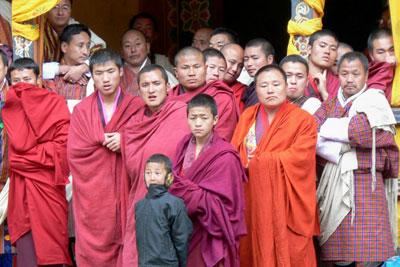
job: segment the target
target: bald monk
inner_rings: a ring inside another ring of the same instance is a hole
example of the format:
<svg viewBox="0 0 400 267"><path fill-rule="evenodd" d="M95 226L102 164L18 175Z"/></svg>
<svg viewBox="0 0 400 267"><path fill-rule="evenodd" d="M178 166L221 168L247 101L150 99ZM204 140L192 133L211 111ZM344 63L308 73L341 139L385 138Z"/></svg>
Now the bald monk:
<svg viewBox="0 0 400 267"><path fill-rule="evenodd" d="M201 51L193 47L185 47L178 52L175 57L175 73L178 80L180 83L169 92L169 96L174 100L178 100L187 103L197 94L207 94L213 97L217 103L218 107L219 122L215 129L222 138L226 140L230 140L232 136L238 120L239 112L233 91L219 79L206 84L206 70L204 57Z"/></svg>
<svg viewBox="0 0 400 267"><path fill-rule="evenodd" d="M192 42L192 46L197 48L201 51L203 51L208 48L209 48L209 45L211 34L213 31L213 29L209 27L203 27L196 31L196 32L194 35Z"/></svg>
<svg viewBox="0 0 400 267"><path fill-rule="evenodd" d="M237 80L241 73L243 68L244 56L244 51L242 47L238 44L231 43L226 45L221 49L221 53L224 55L227 65L227 67L223 78L223 82L229 86L234 91L236 100L239 106L240 112L243 112L244 108L244 103L241 98L247 86Z"/></svg>
<svg viewBox="0 0 400 267"><path fill-rule="evenodd" d="M126 236L124 241L123 266L137 266L138 262L136 246L135 221L135 203L139 200L144 197L147 191L143 176L146 161L148 157L155 153L161 153L173 160L175 155L176 146L181 139L190 132L186 119L186 104L182 102L171 100L167 98L167 92L169 89L168 77L164 68L158 65L148 65L141 70L138 77L140 95L144 102L141 106L139 112L130 119L125 130L125 154L128 172L132 186L131 187L129 197L128 218Z"/></svg>
<svg viewBox="0 0 400 267"><path fill-rule="evenodd" d="M279 67L275 65L269 65L260 69L255 77L256 90L260 103L245 110L241 116L232 140L233 147L239 152L242 163L248 173L249 183L245 185L247 236L241 240L240 249L240 266L245 267L304 266L316 266L316 261L313 242L313 236L319 234L319 227L316 198L316 161L315 157L317 137L316 123L308 112L295 105L288 103L286 99L287 80L285 72Z"/></svg>
<svg viewBox="0 0 400 267"><path fill-rule="evenodd" d="M119 86L122 73L122 61L117 53L109 49L102 49L94 53L90 60L89 65L94 83L97 90L75 106L71 119L71 124L68 139L68 161L73 178L73 210L75 218L76 242L76 261L78 266L122 266L122 245L124 237L129 189L131 185L126 172L125 162L123 158L124 149L123 142L124 128L131 116L137 112L141 104L141 100L126 93Z"/></svg>

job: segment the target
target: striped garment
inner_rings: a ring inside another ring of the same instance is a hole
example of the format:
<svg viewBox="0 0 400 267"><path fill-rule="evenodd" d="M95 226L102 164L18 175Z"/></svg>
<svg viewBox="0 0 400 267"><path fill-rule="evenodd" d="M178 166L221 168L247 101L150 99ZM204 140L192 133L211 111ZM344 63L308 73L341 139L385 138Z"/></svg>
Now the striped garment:
<svg viewBox="0 0 400 267"><path fill-rule="evenodd" d="M137 81L139 73L134 73L128 65L129 64L124 63L123 68L123 75L121 79L121 83L120 85L123 90L129 94L140 97L139 92L139 86ZM148 58L144 66L152 64L151 63L151 62Z"/></svg>
<svg viewBox="0 0 400 267"><path fill-rule="evenodd" d="M49 80L45 80L43 81L43 85L47 90L55 92L66 100L70 99L77 100L83 99L86 95L86 85L81 85L78 83L71 83L68 81L64 81L62 77L57 75L54 79Z"/></svg>
<svg viewBox="0 0 400 267"><path fill-rule="evenodd" d="M0 16L0 43L13 47L12 38L12 34L10 25L7 20Z"/></svg>
<svg viewBox="0 0 400 267"><path fill-rule="evenodd" d="M350 120L349 131L349 135L350 145L356 148L359 169L354 172L355 206L356 213L353 225L351 225L351 212L347 215L340 225L328 240L321 248L321 259L329 261L383 261L395 255L394 246L392 240L390 223L388 213L388 208L383 180L385 178L389 178L398 177L399 161L398 149L395 143L393 134L386 131L378 130L376 134L376 143L377 151L376 156L377 184L374 193L371 189L372 177L370 169L372 165L371 147L372 145L372 132L368 122L367 117L363 114L357 114ZM327 118L336 118L347 117L352 102L348 103L343 109L337 98L332 99L328 99L314 115L318 125L318 131Z"/></svg>

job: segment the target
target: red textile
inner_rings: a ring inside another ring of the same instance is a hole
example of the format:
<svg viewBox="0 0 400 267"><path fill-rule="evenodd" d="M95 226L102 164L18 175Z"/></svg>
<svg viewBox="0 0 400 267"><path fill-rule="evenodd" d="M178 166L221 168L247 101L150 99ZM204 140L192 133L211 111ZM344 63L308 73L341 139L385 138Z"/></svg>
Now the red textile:
<svg viewBox="0 0 400 267"><path fill-rule="evenodd" d="M237 103L238 104L240 113L242 113L243 112L245 108L245 104L241 99L244 92L247 87L247 85L240 83L242 82L237 81L229 87L231 87L231 88L234 92Z"/></svg>
<svg viewBox="0 0 400 267"><path fill-rule="evenodd" d="M130 185L125 166L123 137L124 128L131 116L137 112L141 105L141 99L125 94L107 125L103 127L98 105L98 96L97 91L84 99L75 107L71 119L71 125L68 138L68 160L73 178L73 210L75 218L76 244L76 257L78 266L121 266L121 253L126 221L126 210ZM104 133L117 132L121 134L121 153L112 152L102 145L105 139Z"/></svg>
<svg viewBox="0 0 400 267"><path fill-rule="evenodd" d="M159 111L150 117L146 117L147 106L143 106L138 114L132 117L125 129L125 152L128 172L132 186L129 195L128 219L124 244L123 261L123 266L137 266L138 262L136 247L135 218L135 203L144 197L147 192L143 175L146 160L152 155L156 153L161 153L173 160L178 142L187 134L190 133L186 113L186 106L183 102L167 100Z"/></svg>
<svg viewBox="0 0 400 267"><path fill-rule="evenodd" d="M11 179L10 186L8 212L8 222L11 241L14 246L18 239L31 230L32 232L37 258L38 265L63 264L72 264L68 250L67 218L68 206L65 196L65 186L68 182L68 176L69 172L66 159L66 148L70 115L65 100L54 93L27 83L19 83L9 89L6 103L2 110L2 114L9 141L8 157L10 166L9 174Z"/></svg>
<svg viewBox="0 0 400 267"><path fill-rule="evenodd" d="M232 137L234 131L239 117L239 108L236 102L235 96L231 88L230 88L220 80L215 80L195 90L181 94L180 93L182 89L180 84L174 87L169 93L169 98L172 100L176 100L181 101L187 104L193 97L199 94L207 94L213 97L217 103L219 120L217 124L214 129L220 136L226 140L230 141Z"/></svg>
<svg viewBox="0 0 400 267"><path fill-rule="evenodd" d="M170 189L170 193L184 200L190 217L193 223L194 230L191 237L189 257L188 262L190 262L195 248L200 244L202 257L206 266L214 266L223 259L225 267L234 267L239 266L238 250L239 239L247 233L244 216L244 203L243 181L247 180L239 156L230 144L221 138L214 132L211 147L199 155L184 177L175 176L175 180ZM179 142L173 164L174 175L180 172L191 136L190 133Z"/></svg>
<svg viewBox="0 0 400 267"><path fill-rule="evenodd" d="M390 63L384 62L378 63L374 62L370 62L368 76L367 84L367 88L371 88L380 89L384 91L389 104L391 103L392 87L392 85L394 77L394 73L395 69L394 68Z"/></svg>
<svg viewBox="0 0 400 267"><path fill-rule="evenodd" d="M335 98L337 95L338 90L340 86L340 82L338 78L329 70L327 70L326 75L326 83L327 91L329 95L328 98ZM311 74L309 74L309 84L305 91L305 95L308 97L315 97L322 101L323 101L318 90L313 78Z"/></svg>

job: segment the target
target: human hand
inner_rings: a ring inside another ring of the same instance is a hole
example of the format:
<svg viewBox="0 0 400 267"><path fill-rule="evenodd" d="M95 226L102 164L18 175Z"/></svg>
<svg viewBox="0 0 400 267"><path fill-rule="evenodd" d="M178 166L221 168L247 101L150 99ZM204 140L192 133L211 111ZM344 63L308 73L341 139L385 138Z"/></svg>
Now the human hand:
<svg viewBox="0 0 400 267"><path fill-rule="evenodd" d="M103 146L107 147L111 151L120 153L121 152L120 145L120 140L121 138L120 133L116 132L112 133L105 133L105 141L103 142Z"/></svg>

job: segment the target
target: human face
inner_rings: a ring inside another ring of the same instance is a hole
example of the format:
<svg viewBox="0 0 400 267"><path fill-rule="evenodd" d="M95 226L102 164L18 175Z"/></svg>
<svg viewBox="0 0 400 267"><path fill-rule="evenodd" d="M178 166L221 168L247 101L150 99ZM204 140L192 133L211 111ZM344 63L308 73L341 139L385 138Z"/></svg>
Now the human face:
<svg viewBox="0 0 400 267"><path fill-rule="evenodd" d="M285 102L286 96L286 92L287 84L282 75L279 71L275 70L269 70L271 71L264 72L259 75L256 86L256 90L259 101L264 107L268 111L275 111Z"/></svg>
<svg viewBox="0 0 400 267"><path fill-rule="evenodd" d="M328 36L323 36L318 39L314 42L312 48L310 45L308 46L309 60L309 64L317 67L323 69L327 69L331 67L334 63L337 55L337 51L338 43L332 36L326 35Z"/></svg>
<svg viewBox="0 0 400 267"><path fill-rule="evenodd" d="M155 39L154 30L154 25L151 19L147 18L137 18L133 25L134 30L135 29L137 29L143 32L151 44L154 39Z"/></svg>
<svg viewBox="0 0 400 267"><path fill-rule="evenodd" d="M99 90L101 95L103 99L114 100L118 92L119 85L120 83L120 79L123 74L123 70L118 68L118 67L113 61L109 61L104 64L93 64L92 76L94 83L95 87Z"/></svg>
<svg viewBox="0 0 400 267"><path fill-rule="evenodd" d="M219 79L222 80L226 69L226 63L224 59L216 57L209 57L206 62L206 81L207 83L211 81Z"/></svg>
<svg viewBox="0 0 400 267"><path fill-rule="evenodd" d="M153 71L142 73L140 76L140 81L139 88L141 97L152 112L155 113L159 110L167 97L167 92L169 86L163 78L160 70L153 70Z"/></svg>
<svg viewBox="0 0 400 267"><path fill-rule="evenodd" d="M362 90L367 81L368 73L369 72L365 72L361 62L358 58L352 61L344 60L341 65L339 71L339 79L341 86L343 90L343 94L346 99L357 93Z"/></svg>
<svg viewBox="0 0 400 267"><path fill-rule="evenodd" d="M39 78L36 75L32 69L15 69L17 70L13 70L10 74L11 86L15 85L20 82L23 82L31 84L37 86L39 82Z"/></svg>
<svg viewBox="0 0 400 267"><path fill-rule="evenodd" d="M195 90L201 87L205 83L206 79L206 69L202 54L198 53L200 54L184 55L180 56L177 63L179 64L174 68L175 70L176 77L181 85L182 85L184 90L187 91Z"/></svg>
<svg viewBox="0 0 400 267"><path fill-rule="evenodd" d="M286 62L282 67L282 68L285 72L287 76L287 87L286 91L287 97L290 101L293 101L302 96L308 84L307 70L305 65L299 62Z"/></svg>
<svg viewBox="0 0 400 267"><path fill-rule="evenodd" d="M243 67L243 62L244 52L242 48L238 45L233 45L230 47L222 50L222 52L225 57L227 65L227 68L224 75L223 81L227 84L229 85L235 82L240 75L241 72Z"/></svg>
<svg viewBox="0 0 400 267"><path fill-rule="evenodd" d="M262 50L261 46L255 46L253 47L247 47L244 52L244 65L248 73L251 77L254 77L258 70L264 66L272 64L273 60L273 56L269 55L267 59L267 57Z"/></svg>
<svg viewBox="0 0 400 267"><path fill-rule="evenodd" d="M384 36L384 37L377 39L376 38L373 42L373 50L371 54L370 55L373 61L378 62L388 62L388 60L391 56L393 58L395 54L394 49L393 37L391 36Z"/></svg>
<svg viewBox="0 0 400 267"><path fill-rule="evenodd" d="M69 45L66 41L61 44L61 49L64 54L64 59L67 65L78 65L82 64L87 60L90 53L90 39L89 35L85 32L80 33L72 36L71 41L70 39Z"/></svg>
<svg viewBox="0 0 400 267"><path fill-rule="evenodd" d="M146 164L145 169L144 177L147 188L148 187L152 184L158 184L163 185L165 184L165 180L167 173L167 171L164 163L150 162Z"/></svg>
<svg viewBox="0 0 400 267"><path fill-rule="evenodd" d="M202 51L210 47L209 46L210 37L212 30L210 29L207 28L203 29L199 29L195 34L192 41L192 46L197 48Z"/></svg>
<svg viewBox="0 0 400 267"><path fill-rule="evenodd" d="M222 33L221 34L217 34L213 36L210 38L209 47L212 48L219 50L221 50L224 45L230 43L230 42L227 35Z"/></svg>
<svg viewBox="0 0 400 267"><path fill-rule="evenodd" d="M68 22L71 17L71 4L70 0L61 0L57 5L48 12L48 20L50 24L53 28L63 28L68 25Z"/></svg>
<svg viewBox="0 0 400 267"><path fill-rule="evenodd" d="M8 67L9 66L4 65L4 64L0 59L0 82L1 84L4 79L7 73Z"/></svg>
<svg viewBox="0 0 400 267"><path fill-rule="evenodd" d="M333 74L336 76L338 75L338 62L343 55L349 52L353 52L351 51L353 50L347 47L343 47L339 46L337 51L337 55L334 63L332 67L330 68Z"/></svg>
<svg viewBox="0 0 400 267"><path fill-rule="evenodd" d="M146 40L144 36L139 32L135 30L126 32L122 39L122 46L121 50L122 56L125 62L129 65L134 68L139 68L147 57L150 50L150 44Z"/></svg>
<svg viewBox="0 0 400 267"><path fill-rule="evenodd" d="M189 110L188 117L188 122L192 133L195 137L197 141L203 142L207 140L211 134L214 126L218 121L218 114L214 117L209 107L204 107L198 106L200 107L193 107Z"/></svg>

